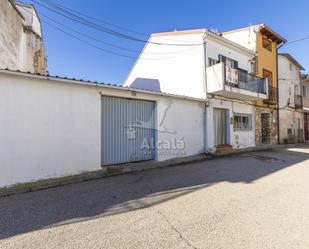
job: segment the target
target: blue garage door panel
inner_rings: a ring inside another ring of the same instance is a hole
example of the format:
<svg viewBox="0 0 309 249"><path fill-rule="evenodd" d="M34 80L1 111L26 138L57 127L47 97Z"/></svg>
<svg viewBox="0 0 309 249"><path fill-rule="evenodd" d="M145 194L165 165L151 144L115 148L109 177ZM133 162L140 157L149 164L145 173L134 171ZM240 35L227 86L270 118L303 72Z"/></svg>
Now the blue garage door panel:
<svg viewBox="0 0 309 249"><path fill-rule="evenodd" d="M108 97L104 96L102 99L102 165L109 165L137 161L150 160L154 160L154 151L152 148L155 140L155 102L149 101L128 99L113 97Z"/></svg>

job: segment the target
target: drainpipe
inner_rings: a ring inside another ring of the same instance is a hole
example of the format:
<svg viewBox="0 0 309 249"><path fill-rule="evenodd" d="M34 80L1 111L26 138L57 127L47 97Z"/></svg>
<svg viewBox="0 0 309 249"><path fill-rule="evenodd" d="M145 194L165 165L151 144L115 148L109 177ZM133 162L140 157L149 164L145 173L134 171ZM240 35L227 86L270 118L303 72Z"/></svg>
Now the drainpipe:
<svg viewBox="0 0 309 249"><path fill-rule="evenodd" d="M277 108L276 106L277 112L277 128L278 140L278 144L280 144L280 123L279 119L280 121L279 114L279 73L278 58L279 50L284 44L284 43L282 44L278 47L276 49L276 67L277 83Z"/></svg>
<svg viewBox="0 0 309 249"><path fill-rule="evenodd" d="M208 100L207 91L208 93L207 84L207 64L206 47L206 43L205 39L206 35L206 31L203 37L203 63L204 73L203 71L204 77L204 84L205 94L204 113L204 149L204 153L206 154L208 153L208 149L207 132L207 114Z"/></svg>
<svg viewBox="0 0 309 249"><path fill-rule="evenodd" d="M280 123L279 119L280 121L279 114L279 75L278 58L278 51L281 46L276 48L276 67L277 83L277 104L276 102L277 106L277 128L278 144L280 144Z"/></svg>

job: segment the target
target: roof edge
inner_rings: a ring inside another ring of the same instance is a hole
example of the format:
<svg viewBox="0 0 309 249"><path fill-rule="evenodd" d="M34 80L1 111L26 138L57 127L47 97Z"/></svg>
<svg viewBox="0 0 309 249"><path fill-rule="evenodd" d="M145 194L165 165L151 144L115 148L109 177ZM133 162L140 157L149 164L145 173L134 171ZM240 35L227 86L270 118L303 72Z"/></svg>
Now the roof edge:
<svg viewBox="0 0 309 249"><path fill-rule="evenodd" d="M37 79L53 81L62 83L71 84L75 84L87 86L92 86L113 89L123 91L130 91L134 92L147 94L161 96L176 98L190 100L190 101L205 102L205 99L198 98L186 96L184 95L178 95L162 92L152 91L143 89L127 87L123 87L122 85L118 85L112 84L102 83L95 81L77 80L78 79L64 77L54 76L49 75L37 74L29 72L23 72L18 70L16 71L8 69L0 69L0 75L3 74L11 75L15 76L33 78Z"/></svg>

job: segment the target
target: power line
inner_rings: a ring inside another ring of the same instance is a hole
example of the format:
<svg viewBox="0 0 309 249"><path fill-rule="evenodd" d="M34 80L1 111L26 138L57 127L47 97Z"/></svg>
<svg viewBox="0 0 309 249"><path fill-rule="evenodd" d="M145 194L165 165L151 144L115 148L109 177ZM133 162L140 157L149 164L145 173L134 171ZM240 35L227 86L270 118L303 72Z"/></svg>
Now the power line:
<svg viewBox="0 0 309 249"><path fill-rule="evenodd" d="M42 13L39 13L39 15L44 17L53 22L75 33L92 40L105 45L129 52L140 53L140 50L136 50L128 48L127 48L110 43L96 38L94 37L81 32L67 26L46 15ZM191 49L190 47L189 49L172 52L166 52L162 53L158 52L144 52L144 54L160 55L177 54L184 52L187 52L188 50L192 50ZM43 21L43 18L42 19Z"/></svg>
<svg viewBox="0 0 309 249"><path fill-rule="evenodd" d="M124 39L131 40L136 42L140 42L148 44L162 45L169 46L199 46L204 44L202 43L196 44L190 43L192 44L183 44L169 43L153 42L130 36L114 30L105 27L97 24L79 16L56 5L52 4L46 3L47 5L41 3L35 0L30 0L33 2L41 6L42 7L51 11L66 18L91 28L96 29L105 33Z"/></svg>
<svg viewBox="0 0 309 249"><path fill-rule="evenodd" d="M309 36L308 36L298 39L290 41L284 44L287 45L291 44L302 41L309 39Z"/></svg>
<svg viewBox="0 0 309 249"><path fill-rule="evenodd" d="M101 19L85 14L76 10L74 10L58 3L46 0L47 2L52 3L61 7L64 9L70 10L70 11L74 13L74 12L80 15L91 19L99 22L103 23L112 27L118 28L118 29L133 33L139 35L147 37L149 36L149 34L141 33L143 32L136 31L132 29L130 29L117 25L111 23Z"/></svg>
<svg viewBox="0 0 309 249"><path fill-rule="evenodd" d="M119 53L111 51L108 50L97 46L83 39L79 38L79 37L56 26L44 20L42 20L42 22L56 30L65 34L91 47L104 52L110 54L123 57L133 59L135 60L139 57L135 56L132 56ZM163 58L141 58L139 59L146 60L166 60L171 59L177 56L178 55L176 55L172 56Z"/></svg>
<svg viewBox="0 0 309 249"><path fill-rule="evenodd" d="M86 41L73 34L62 29L52 24L41 18L41 21L51 27L58 31L59 31L89 46L107 53L119 56L128 58L132 58L136 60L139 57L135 56L136 57L132 56L123 54L111 51L104 49ZM106 43L93 37L87 35L75 30L70 28L65 25L63 25L57 21L53 20L53 19L48 17L48 16L41 13L39 14L47 18L48 18L54 22L60 24L70 30L72 30L77 33L90 39L92 39L96 41ZM175 57L178 55L174 56L173 56L161 58L140 58L138 59L147 60L159 60L170 59ZM23 9L27 12L31 14L33 13L26 9ZM186 52L184 51L180 51L182 52L175 52L175 54L180 54L178 53ZM193 48L187 49L186 51L190 50L197 48L195 47ZM108 43L106 44L110 44L111 45L112 44Z"/></svg>
<svg viewBox="0 0 309 249"><path fill-rule="evenodd" d="M149 37L150 34L143 33L132 29L129 29L125 27L117 25L114 24L98 18L91 16L81 12L65 6L55 1L45 0L45 2L49 2L49 3L62 8L63 9L71 11L73 13L89 18L98 22L103 23L110 26L129 32L146 37ZM170 39L165 37L161 37L160 39L174 41L186 42L190 43L193 41L184 40L180 40Z"/></svg>

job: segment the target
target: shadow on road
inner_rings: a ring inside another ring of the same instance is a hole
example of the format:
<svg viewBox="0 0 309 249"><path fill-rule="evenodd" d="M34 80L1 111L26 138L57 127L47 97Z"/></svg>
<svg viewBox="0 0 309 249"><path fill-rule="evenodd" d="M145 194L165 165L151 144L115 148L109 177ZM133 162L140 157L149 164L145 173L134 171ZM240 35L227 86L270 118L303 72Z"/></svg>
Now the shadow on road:
<svg viewBox="0 0 309 249"><path fill-rule="evenodd" d="M304 145L304 151L300 152L285 150L271 150L205 161L200 163L191 164L147 171L134 174L123 175L49 189L0 199L0 239L2 239L32 231L96 218L149 207L199 190L221 182L242 183L250 183L273 173L309 159L309 145Z"/></svg>

